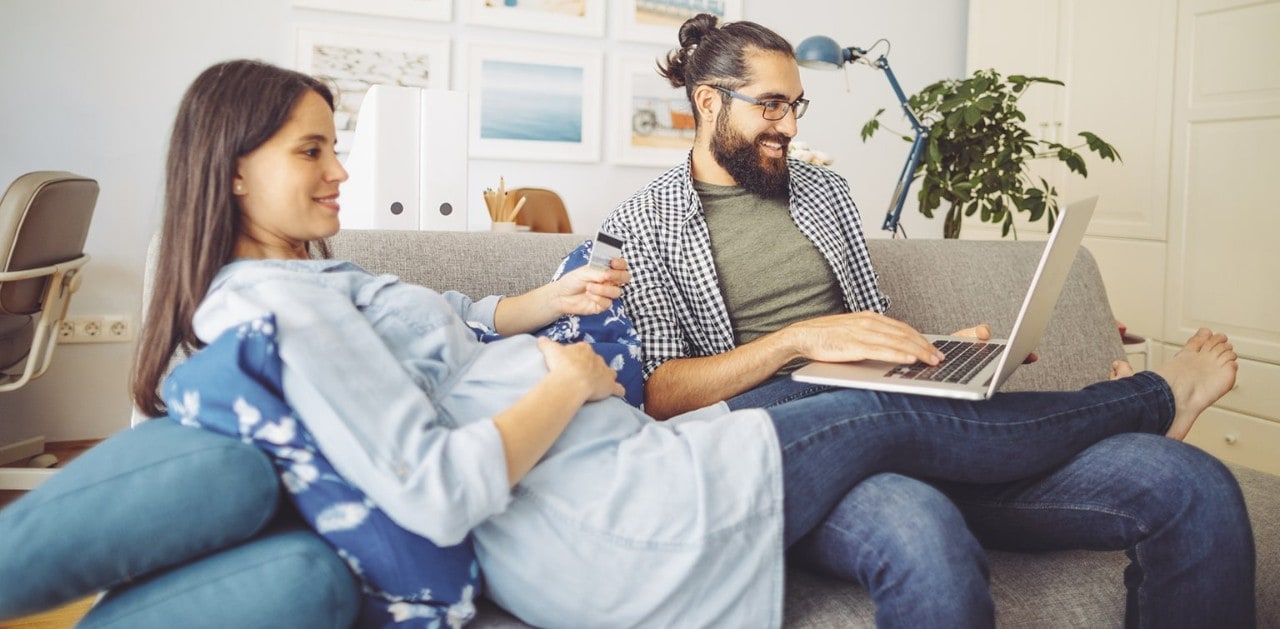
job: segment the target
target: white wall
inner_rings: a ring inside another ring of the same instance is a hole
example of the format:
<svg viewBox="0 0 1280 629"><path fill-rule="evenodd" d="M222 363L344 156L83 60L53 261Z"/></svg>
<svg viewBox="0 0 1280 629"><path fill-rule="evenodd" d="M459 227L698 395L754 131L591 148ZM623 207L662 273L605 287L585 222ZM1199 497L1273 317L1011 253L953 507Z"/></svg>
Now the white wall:
<svg viewBox="0 0 1280 629"><path fill-rule="evenodd" d="M295 24L312 24L386 30L452 38L453 85L464 85L466 42L511 39L523 43L605 50L607 73L613 54L662 53L664 46L476 27L456 17L453 23L414 22L294 9L288 0L226 0L219 2L174 2L170 0L2 0L0 8L0 186L31 170L64 169L98 178L102 190L86 250L93 256L71 314L130 314L137 320L141 309L140 285L146 243L159 223L164 158L171 119L184 89L200 70L217 61L248 56L291 66ZM842 43L866 47L882 36L893 41L892 64L908 94L939 78L963 75L967 3L947 0L908 0L890 3L861 0L816 0L784 3L746 0L745 18L768 25L795 43L811 34L827 34ZM0 444L40 434L54 440L102 437L126 426L129 414L127 385L132 349L129 345L61 345L49 374L22 390L0 396ZM835 169L849 179L874 238L884 235L878 228L907 146L885 135L866 145L858 140L859 127L880 106L895 112L896 101L883 77L862 65L846 72L804 72L807 96L814 102L801 125L800 139L835 156ZM487 224L478 192L504 175L509 186L536 185L556 189L565 198L577 231L590 232L613 206L665 169L611 165L606 148L602 164L579 164L471 160L469 180L478 197L470 202L473 226ZM936 237L941 231L909 207L902 222L913 237ZM605 94L606 121L614 102ZM455 16L463 15L463 0L456 0Z"/></svg>

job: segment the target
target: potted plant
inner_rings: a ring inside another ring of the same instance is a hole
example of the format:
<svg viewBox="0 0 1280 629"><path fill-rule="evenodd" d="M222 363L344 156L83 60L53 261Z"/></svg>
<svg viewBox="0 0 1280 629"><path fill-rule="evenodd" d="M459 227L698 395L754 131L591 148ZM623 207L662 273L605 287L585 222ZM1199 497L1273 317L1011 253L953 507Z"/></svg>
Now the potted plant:
<svg viewBox="0 0 1280 629"><path fill-rule="evenodd" d="M914 175L922 180L919 191L920 211L929 218L945 201L944 238L959 238L963 217L978 215L980 221L1002 225L1002 236L1014 233L1013 212L1027 212L1031 223L1047 217L1047 231L1053 228L1058 214L1057 191L1046 179L1031 174L1029 162L1034 159L1057 158L1073 172L1087 178L1085 160L1077 149L1085 147L1107 161L1121 159L1115 148L1091 132L1079 132L1083 142L1075 147L1036 138L1025 129L1026 117L1018 106L1018 99L1033 84L1065 85L1054 79L1016 75L1005 77L993 70L979 70L964 80L949 79L935 82L908 99L908 106L929 129L926 148ZM861 136L864 142L881 128L879 117L885 110L881 109L862 127Z"/></svg>

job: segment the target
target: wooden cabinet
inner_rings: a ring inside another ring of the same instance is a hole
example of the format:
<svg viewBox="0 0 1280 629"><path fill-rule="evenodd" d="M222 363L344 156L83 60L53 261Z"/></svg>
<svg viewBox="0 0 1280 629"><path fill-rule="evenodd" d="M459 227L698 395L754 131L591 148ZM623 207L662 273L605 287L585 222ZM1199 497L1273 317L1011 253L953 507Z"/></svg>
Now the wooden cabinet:
<svg viewBox="0 0 1280 629"><path fill-rule="evenodd" d="M1062 80L1066 86L1034 85L1020 101L1028 117L1028 128L1041 138L1072 146L1083 145L1079 131L1093 131L1118 148L1124 162L1106 162L1087 152L1088 178L1071 173L1056 160L1039 160L1032 174L1046 178L1058 191L1061 204L1096 194L1100 200L1085 242L1097 258L1113 298L1115 315L1135 331L1157 339L1163 329L1170 135L1176 5L1165 0L1131 0L1122 4L1095 0L971 0L967 69L994 68L1003 74L1028 74ZM1044 238L1047 222L1017 221L1019 238ZM999 238L999 228L973 224L964 226L965 238Z"/></svg>
<svg viewBox="0 0 1280 629"><path fill-rule="evenodd" d="M1098 260L1117 318L1156 343L1150 360L1156 365L1201 325L1228 333L1242 358L1239 386L1198 424L1190 439L1222 457L1257 467L1267 457L1280 462L1280 308L1280 206L1271 184L1280 171L1280 49L1280 0L1131 0L1122 4L1100 0L970 0L968 71L991 67L1004 74L1035 74L1065 81L1065 88L1037 88L1023 100L1031 131L1068 145L1079 130L1091 130L1115 145L1125 161L1113 164L1086 156L1090 174L1086 180L1055 166L1037 170L1058 188L1062 204L1097 193L1101 200L1084 243ZM998 229L964 225L967 238L999 238ZM1044 226L1020 224L1020 237L1042 238Z"/></svg>

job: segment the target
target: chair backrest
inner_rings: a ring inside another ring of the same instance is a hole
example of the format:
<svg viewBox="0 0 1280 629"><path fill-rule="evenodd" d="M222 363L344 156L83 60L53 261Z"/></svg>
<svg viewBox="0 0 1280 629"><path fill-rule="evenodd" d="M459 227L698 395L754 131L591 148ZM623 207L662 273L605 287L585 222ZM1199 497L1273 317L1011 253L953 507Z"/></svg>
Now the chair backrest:
<svg viewBox="0 0 1280 629"><path fill-rule="evenodd" d="M546 188L526 187L514 189L508 192L518 202L521 197L527 200L514 221L519 225L529 226L531 232L557 233L572 233L572 227L563 199L555 192Z"/></svg>
<svg viewBox="0 0 1280 629"><path fill-rule="evenodd" d="M65 316L70 297L78 286L78 271L88 259L83 250L99 190L97 181L64 171L40 171L22 175L13 182L0 199L0 370L10 369L27 359L23 374L11 376L0 375L0 391L13 389L42 374L47 367L57 338L57 325Z"/></svg>

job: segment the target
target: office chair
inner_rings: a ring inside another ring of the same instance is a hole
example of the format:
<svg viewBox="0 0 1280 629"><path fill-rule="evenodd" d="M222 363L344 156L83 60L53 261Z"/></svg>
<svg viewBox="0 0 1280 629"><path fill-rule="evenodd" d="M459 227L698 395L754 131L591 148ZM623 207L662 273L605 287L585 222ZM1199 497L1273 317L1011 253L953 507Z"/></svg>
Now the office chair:
<svg viewBox="0 0 1280 629"><path fill-rule="evenodd" d="M40 171L19 176L0 198L0 394L17 389L44 374L50 365L57 342L59 325L66 316L71 297L80 285L79 269L90 259L83 251L99 188L95 180L68 172ZM21 469L1 468L0 489L30 489ZM43 436L9 448L8 459L15 460L41 453L43 449Z"/></svg>
<svg viewBox="0 0 1280 629"><path fill-rule="evenodd" d="M525 204L515 219L516 224L528 226L531 232L560 233L572 233L571 223L563 200L557 193L549 189L533 187L511 189L509 193L518 203L521 196L526 199Z"/></svg>

